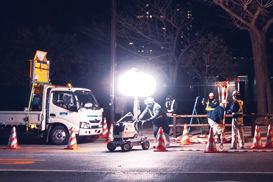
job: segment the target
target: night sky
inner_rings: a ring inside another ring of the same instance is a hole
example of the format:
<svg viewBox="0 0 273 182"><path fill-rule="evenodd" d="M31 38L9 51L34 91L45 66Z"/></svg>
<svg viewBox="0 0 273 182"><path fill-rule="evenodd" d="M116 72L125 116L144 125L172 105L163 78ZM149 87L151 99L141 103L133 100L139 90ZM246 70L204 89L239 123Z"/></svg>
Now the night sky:
<svg viewBox="0 0 273 182"><path fill-rule="evenodd" d="M111 0L28 0L8 0L1 2L0 13L0 55L1 53L0 63L5 62L4 58L10 46L14 46L12 41L18 27L23 26L33 30L40 26L44 27L49 25L54 28L54 31L60 34L77 35L81 45L81 50L88 54L88 60L101 60L105 62L109 61L108 68L104 69L105 74L99 81L100 87L94 88L90 85L80 82L75 78L80 71L75 69L73 73L75 76L63 81L64 82L72 80L74 85L84 87L91 88L95 93L100 93L103 88L103 94L108 96L97 96L106 98L105 105L107 101L108 103L109 91L106 86L108 83L105 79L108 79L110 68L110 45L104 45L96 40L92 39L80 31L81 26L88 26L92 21L103 22L110 25L111 19ZM221 28L220 23L223 22L220 18L216 17L217 11L207 7L198 4L193 14L196 19L199 19L200 25L206 21L206 24L212 26L207 30L222 34L231 48L236 52L236 56L240 56L251 57L251 46L247 32L236 30L231 31L230 29ZM33 49L21 59L24 60L31 59L34 55L36 50ZM117 0L118 6L127 4L130 5L130 0ZM5 79L0 78L1 82ZM118 13L122 10L118 9ZM48 56L52 53L48 52Z"/></svg>
<svg viewBox="0 0 273 182"><path fill-rule="evenodd" d="M56 30L63 32L77 32L77 28L82 24L87 24L96 19L100 20L105 21L110 18L110 9L111 1L107 0L47 0L48 1L40 0L29 0L25 1L15 0L11 0L9 1L5 1L1 3L0 19L1 21L1 30L11 30L15 28L19 25L24 25L30 27L34 27L38 25L47 25L49 24L56 28Z"/></svg>

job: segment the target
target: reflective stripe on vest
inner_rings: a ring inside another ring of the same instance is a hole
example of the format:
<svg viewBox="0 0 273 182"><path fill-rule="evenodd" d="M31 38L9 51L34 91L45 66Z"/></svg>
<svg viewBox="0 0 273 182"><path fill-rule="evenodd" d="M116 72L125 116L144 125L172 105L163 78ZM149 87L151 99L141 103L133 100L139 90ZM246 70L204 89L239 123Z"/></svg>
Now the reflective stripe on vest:
<svg viewBox="0 0 273 182"><path fill-rule="evenodd" d="M175 100L176 99L172 100L171 107L170 111L168 108L168 102L166 102L167 113L168 111L170 113L174 111L173 107L174 105Z"/></svg>
<svg viewBox="0 0 273 182"><path fill-rule="evenodd" d="M159 105L159 104L155 102L154 103L153 108L153 112L151 112L150 108L148 108L149 112L152 118L153 115L154 117L155 109L157 107L154 107Z"/></svg>
<svg viewBox="0 0 273 182"><path fill-rule="evenodd" d="M208 98L208 103L205 109L205 110L210 111L214 110L216 108L211 108L213 107L209 106L209 100ZM213 103L217 100L215 98L211 103Z"/></svg>
<svg viewBox="0 0 273 182"><path fill-rule="evenodd" d="M239 105L239 109L238 112L233 112L232 115L243 115L243 101L241 100L235 100L237 101Z"/></svg>

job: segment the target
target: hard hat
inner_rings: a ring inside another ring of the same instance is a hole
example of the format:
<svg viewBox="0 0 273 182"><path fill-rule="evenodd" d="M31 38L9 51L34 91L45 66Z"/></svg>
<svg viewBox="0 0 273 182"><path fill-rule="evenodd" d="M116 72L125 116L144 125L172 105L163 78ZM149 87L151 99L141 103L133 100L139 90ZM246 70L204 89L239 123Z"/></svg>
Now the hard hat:
<svg viewBox="0 0 273 182"><path fill-rule="evenodd" d="M144 101L145 104L152 104L154 102L154 98L150 97L147 97Z"/></svg>
<svg viewBox="0 0 273 182"><path fill-rule="evenodd" d="M214 97L214 93L211 92L209 95L209 97Z"/></svg>
<svg viewBox="0 0 273 182"><path fill-rule="evenodd" d="M166 101L169 101L173 100L172 96L170 95L166 97Z"/></svg>
<svg viewBox="0 0 273 182"><path fill-rule="evenodd" d="M235 98L240 97L240 92L235 90L234 92L233 90L232 96L235 96Z"/></svg>

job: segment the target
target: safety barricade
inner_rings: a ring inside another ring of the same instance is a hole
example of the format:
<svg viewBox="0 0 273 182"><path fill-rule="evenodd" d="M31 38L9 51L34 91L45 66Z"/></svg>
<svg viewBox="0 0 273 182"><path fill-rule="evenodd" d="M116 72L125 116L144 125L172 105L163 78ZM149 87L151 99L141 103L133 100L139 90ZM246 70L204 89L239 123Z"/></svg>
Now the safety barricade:
<svg viewBox="0 0 273 182"><path fill-rule="evenodd" d="M177 137L177 128L180 127L184 127L184 124L177 124L177 119L180 118L206 118L210 115L178 115L174 114L173 117L173 125L169 125L169 127L173 127L173 137ZM252 113L250 114L243 114L244 119L246 117L247 117L251 119L251 135L253 138L255 131L255 121L256 117L263 117L267 119L269 121L273 116L273 114L258 114ZM202 127L209 126L209 124L187 124L188 127ZM231 127L231 124L225 124L226 127ZM231 114L227 114L226 117L232 117L232 115Z"/></svg>

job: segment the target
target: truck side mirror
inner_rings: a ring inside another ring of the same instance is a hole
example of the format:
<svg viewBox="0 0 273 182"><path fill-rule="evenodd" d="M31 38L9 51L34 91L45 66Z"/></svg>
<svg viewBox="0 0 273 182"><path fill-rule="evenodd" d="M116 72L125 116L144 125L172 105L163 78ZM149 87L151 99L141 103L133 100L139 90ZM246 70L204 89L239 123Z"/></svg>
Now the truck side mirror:
<svg viewBox="0 0 273 182"><path fill-rule="evenodd" d="M74 112L78 112L77 106L74 105L70 107L70 110Z"/></svg>

